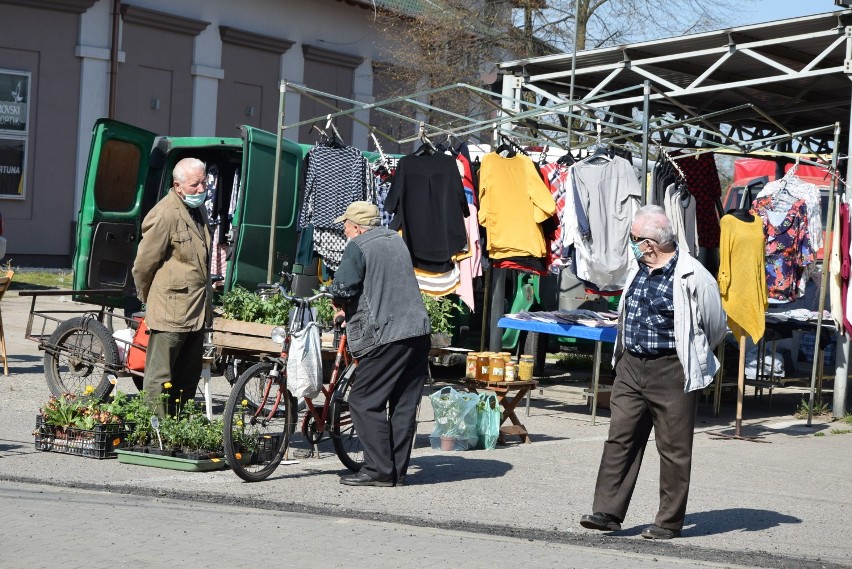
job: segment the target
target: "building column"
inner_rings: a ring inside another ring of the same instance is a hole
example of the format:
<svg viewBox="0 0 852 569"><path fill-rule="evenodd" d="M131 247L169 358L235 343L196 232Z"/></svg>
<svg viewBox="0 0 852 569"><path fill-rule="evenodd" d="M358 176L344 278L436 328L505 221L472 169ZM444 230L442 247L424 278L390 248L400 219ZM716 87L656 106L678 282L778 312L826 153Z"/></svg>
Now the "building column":
<svg viewBox="0 0 852 569"><path fill-rule="evenodd" d="M191 71L193 78L193 97L191 131L191 136L215 136L219 82L224 78L224 71L221 67L222 43L218 28L214 26L209 26L196 36L194 48L195 55Z"/></svg>
<svg viewBox="0 0 852 569"><path fill-rule="evenodd" d="M80 205L91 143L93 125L97 119L108 116L109 108L109 69L110 65L112 20L111 11L112 1L102 0L80 15L79 41L74 54L81 59L80 106L76 151L76 170L74 190L74 205L72 213L72 221L76 220ZM124 62L124 52L119 52L118 62Z"/></svg>
<svg viewBox="0 0 852 569"><path fill-rule="evenodd" d="M304 72L305 68L303 50L301 49L290 49L281 55L281 79L298 86L304 86ZM286 95L284 112L285 116L283 125L292 124L299 121L300 111L301 95L293 90L288 89ZM294 128L283 131L283 137L291 141L298 142L299 132L299 128Z"/></svg>
<svg viewBox="0 0 852 569"><path fill-rule="evenodd" d="M367 58L354 70L353 85L353 94L352 98L364 104L369 104L375 102L373 90L373 64L372 60ZM357 148L365 150L369 147L369 128L353 120L353 145ZM370 123L370 109L363 109L352 114L354 117L366 124Z"/></svg>

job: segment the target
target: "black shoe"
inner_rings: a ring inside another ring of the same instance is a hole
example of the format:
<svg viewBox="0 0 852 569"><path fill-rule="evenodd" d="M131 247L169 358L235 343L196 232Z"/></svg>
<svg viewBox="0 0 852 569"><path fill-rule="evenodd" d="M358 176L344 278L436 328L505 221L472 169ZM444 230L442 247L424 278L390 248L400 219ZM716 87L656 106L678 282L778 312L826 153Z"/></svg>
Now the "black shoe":
<svg viewBox="0 0 852 569"><path fill-rule="evenodd" d="M340 483L345 485L356 486L368 486L389 487L393 487L394 485L393 481L384 481L376 480L365 473L359 472L345 475L340 477Z"/></svg>
<svg viewBox="0 0 852 569"><path fill-rule="evenodd" d="M643 530L641 534L643 538L650 539L665 540L675 538L681 536L681 531L679 530L663 528L655 525L650 525Z"/></svg>
<svg viewBox="0 0 852 569"><path fill-rule="evenodd" d="M395 486L404 486L405 484L405 475L403 475L398 477L395 483Z"/></svg>
<svg viewBox="0 0 852 569"><path fill-rule="evenodd" d="M580 523L581 526L589 529L593 529L601 531L617 531L621 529L621 524L615 517L610 514L600 512L596 512L589 515L582 515Z"/></svg>

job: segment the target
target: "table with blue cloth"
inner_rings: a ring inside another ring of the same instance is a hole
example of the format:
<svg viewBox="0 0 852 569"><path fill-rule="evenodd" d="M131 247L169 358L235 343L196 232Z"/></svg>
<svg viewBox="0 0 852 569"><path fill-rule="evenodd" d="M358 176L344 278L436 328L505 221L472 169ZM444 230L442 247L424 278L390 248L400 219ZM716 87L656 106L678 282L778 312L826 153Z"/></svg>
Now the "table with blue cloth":
<svg viewBox="0 0 852 569"><path fill-rule="evenodd" d="M595 342L592 376L592 424L596 424L596 415L600 373L601 348L603 342L614 343L617 335L617 330L615 326L588 326L575 323L554 322L531 319L521 319L508 316L504 316L498 320L497 328L507 328L530 332L574 338L591 340Z"/></svg>

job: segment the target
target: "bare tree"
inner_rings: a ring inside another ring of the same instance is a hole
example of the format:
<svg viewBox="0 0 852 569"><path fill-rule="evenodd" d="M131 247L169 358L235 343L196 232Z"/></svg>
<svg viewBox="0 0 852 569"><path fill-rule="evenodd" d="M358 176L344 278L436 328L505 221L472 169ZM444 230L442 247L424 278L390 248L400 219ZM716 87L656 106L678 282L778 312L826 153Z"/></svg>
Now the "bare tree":
<svg viewBox="0 0 852 569"><path fill-rule="evenodd" d="M530 23L525 26L525 32L551 45L560 51L570 51L572 47L576 15L577 39L577 51L587 49L699 32L730 26L734 17L745 10L754 0L653 0L550 0L546 3L533 0L520 0L523 19Z"/></svg>
<svg viewBox="0 0 852 569"><path fill-rule="evenodd" d="M421 0L404 4L417 7L404 13L391 8L404 3L377 0L376 23L385 40L384 64L375 68L375 92L381 98L439 87L460 82L483 86L495 80L494 63L505 60L573 50L576 14L577 50L708 30L730 25L732 18L752 0L566 0ZM460 97L457 92L431 94L426 103L467 117L479 102L469 97ZM452 123L452 115L430 112L425 118L431 125Z"/></svg>

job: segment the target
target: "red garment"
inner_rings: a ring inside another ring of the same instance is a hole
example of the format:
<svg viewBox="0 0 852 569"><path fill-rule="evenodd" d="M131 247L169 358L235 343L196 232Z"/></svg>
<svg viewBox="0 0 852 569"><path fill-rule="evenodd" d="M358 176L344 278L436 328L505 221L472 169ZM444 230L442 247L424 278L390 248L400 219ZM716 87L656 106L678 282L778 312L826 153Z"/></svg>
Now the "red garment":
<svg viewBox="0 0 852 569"><path fill-rule="evenodd" d="M849 286L850 268L850 241L852 241L852 235L850 235L850 212L848 203L841 203L840 208L840 240L841 268L840 272L841 278L841 298L845 304L847 296L847 291ZM843 325L848 334L852 334L852 323L847 319L846 312L846 307L844 303L843 316Z"/></svg>
<svg viewBox="0 0 852 569"><path fill-rule="evenodd" d="M721 185L713 153L704 153L694 157L687 157L676 160L677 164L683 171L689 193L696 198L696 220L699 246L707 248L719 248L720 232L719 216L716 205L721 195ZM674 157L680 152L671 152Z"/></svg>
<svg viewBox="0 0 852 569"><path fill-rule="evenodd" d="M534 274L545 276L548 274L546 270L542 270L535 268L506 259L492 260L492 267L496 269L512 269Z"/></svg>

